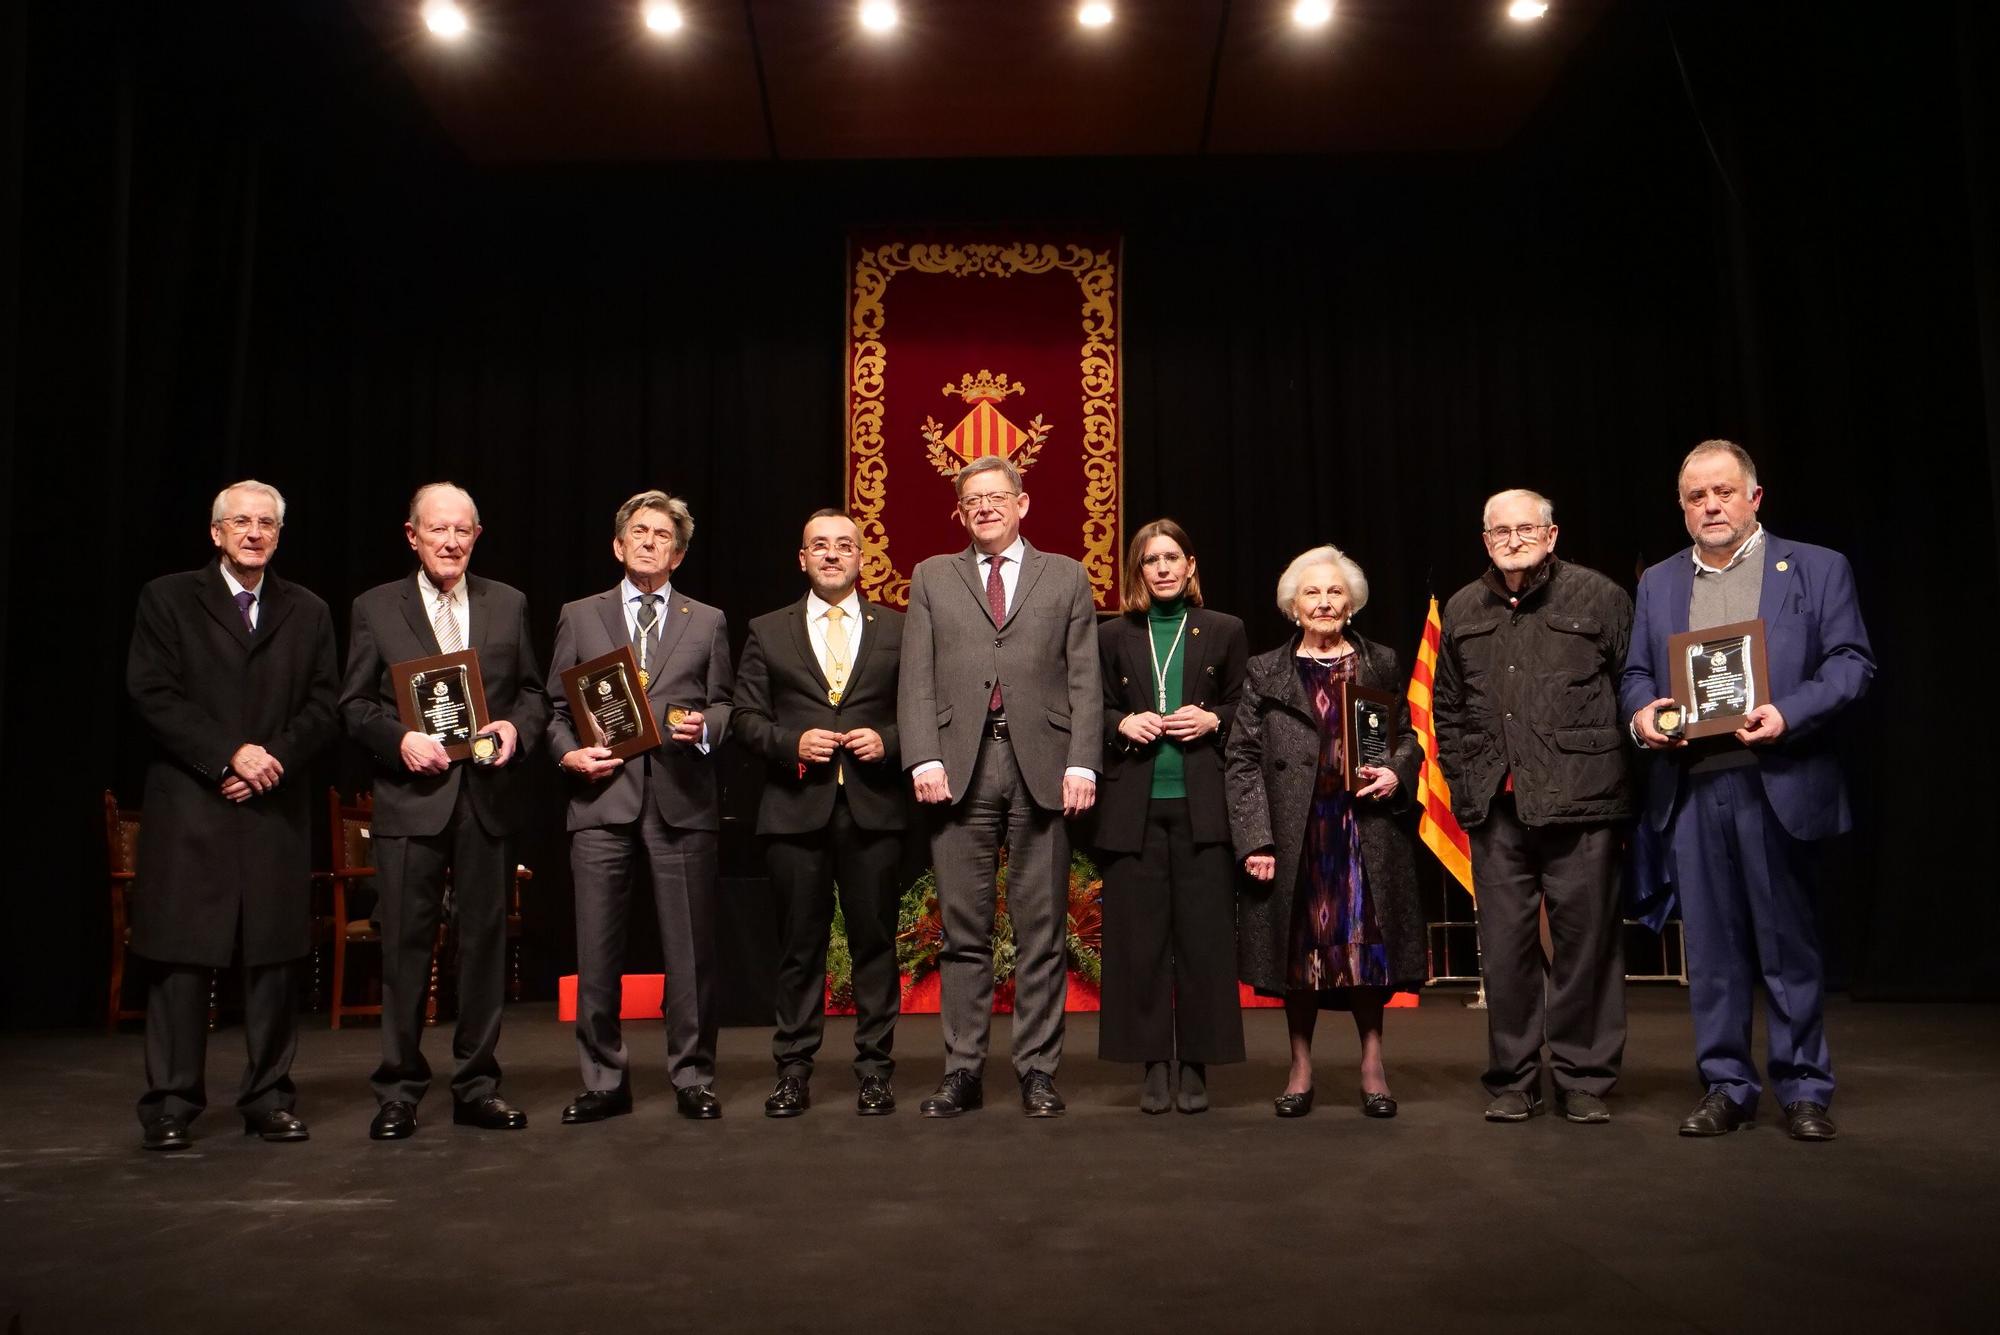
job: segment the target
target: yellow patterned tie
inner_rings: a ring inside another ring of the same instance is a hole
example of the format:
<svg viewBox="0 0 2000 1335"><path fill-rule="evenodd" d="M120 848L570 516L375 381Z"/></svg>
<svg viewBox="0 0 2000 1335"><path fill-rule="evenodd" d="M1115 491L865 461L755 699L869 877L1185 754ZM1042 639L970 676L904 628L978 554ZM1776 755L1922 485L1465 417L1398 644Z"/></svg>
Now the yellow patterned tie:
<svg viewBox="0 0 2000 1335"><path fill-rule="evenodd" d="M827 658L826 673L830 688L828 694L830 703L839 704L850 670L850 645L844 625L845 613L841 607L829 607L827 614L826 643Z"/></svg>

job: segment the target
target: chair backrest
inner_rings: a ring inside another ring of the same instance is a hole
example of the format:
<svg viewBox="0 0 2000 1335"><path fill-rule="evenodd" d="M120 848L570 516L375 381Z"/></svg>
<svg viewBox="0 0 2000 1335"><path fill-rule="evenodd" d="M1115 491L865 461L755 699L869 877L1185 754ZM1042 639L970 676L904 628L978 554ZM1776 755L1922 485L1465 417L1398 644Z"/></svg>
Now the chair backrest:
<svg viewBox="0 0 2000 1335"><path fill-rule="evenodd" d="M120 809L114 792L106 790L103 795L107 860L107 869L114 879L127 879L136 872L140 817L140 812Z"/></svg>
<svg viewBox="0 0 2000 1335"><path fill-rule="evenodd" d="M372 796L364 793L353 803L345 802L337 789L329 788L329 827L332 849L333 875L337 877L351 876L355 872L373 868L372 823Z"/></svg>

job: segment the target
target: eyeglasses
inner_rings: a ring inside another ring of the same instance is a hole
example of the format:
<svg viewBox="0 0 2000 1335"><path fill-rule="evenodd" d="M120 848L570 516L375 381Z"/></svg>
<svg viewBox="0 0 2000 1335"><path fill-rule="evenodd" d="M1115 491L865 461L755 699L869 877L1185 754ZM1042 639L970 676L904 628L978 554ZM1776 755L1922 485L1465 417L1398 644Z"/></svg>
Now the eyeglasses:
<svg viewBox="0 0 2000 1335"><path fill-rule="evenodd" d="M987 508L999 509L1018 497L1021 493L1010 491L1000 491L962 497L958 503L959 509L965 514L970 515Z"/></svg>
<svg viewBox="0 0 2000 1335"><path fill-rule="evenodd" d="M259 533L274 534L280 529L280 523L276 518L269 516L251 516L238 514L213 521L219 526L239 535L246 533L254 527Z"/></svg>
<svg viewBox="0 0 2000 1335"><path fill-rule="evenodd" d="M852 556L859 552L859 546L851 540L842 539L837 541L817 540L808 549L810 554L817 556L831 552L843 556Z"/></svg>
<svg viewBox="0 0 2000 1335"><path fill-rule="evenodd" d="M1539 540L1542 533L1552 526L1544 524L1521 524L1512 526L1500 525L1483 530L1484 536L1490 541L1496 544L1504 543L1515 538L1524 543L1533 543Z"/></svg>

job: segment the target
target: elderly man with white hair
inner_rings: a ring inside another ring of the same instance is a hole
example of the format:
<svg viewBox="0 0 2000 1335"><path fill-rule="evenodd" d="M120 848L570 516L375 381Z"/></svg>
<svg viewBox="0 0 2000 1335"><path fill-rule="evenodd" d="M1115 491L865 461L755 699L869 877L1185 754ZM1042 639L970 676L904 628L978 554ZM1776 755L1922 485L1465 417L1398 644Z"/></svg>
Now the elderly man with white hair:
<svg viewBox="0 0 2000 1335"><path fill-rule="evenodd" d="M1451 789L1454 814L1469 836L1489 1015L1489 1064L1482 1080L1490 1099L1486 1120L1521 1123L1543 1111L1541 1051L1547 1045L1557 1104L1571 1123L1603 1123L1611 1116L1604 1099L1618 1079L1625 1038L1619 868L1622 827L1635 811L1618 704L1618 677L1631 635L1632 602L1623 589L1593 570L1557 559L1553 503L1534 491L1510 488L1486 500L1480 534L1491 565L1451 598L1444 609L1433 706L1440 762ZM1545 959L1539 931L1546 908L1552 952Z"/></svg>
<svg viewBox="0 0 2000 1335"><path fill-rule="evenodd" d="M248 479L223 489L212 502L209 536L220 558L149 582L139 599L126 676L135 711L157 745L147 775L129 944L149 962L145 1062L148 1090L138 1105L146 1150L177 1151L190 1145L189 1124L207 1105L204 1076L210 970L228 964L241 948L247 1062L236 1105L248 1132L275 1143L306 1140L307 1125L293 1113L296 1092L289 1073L296 1046L297 964L310 950L310 760L337 736L337 671L332 616L322 599L270 571L285 521L285 498L268 484Z"/></svg>

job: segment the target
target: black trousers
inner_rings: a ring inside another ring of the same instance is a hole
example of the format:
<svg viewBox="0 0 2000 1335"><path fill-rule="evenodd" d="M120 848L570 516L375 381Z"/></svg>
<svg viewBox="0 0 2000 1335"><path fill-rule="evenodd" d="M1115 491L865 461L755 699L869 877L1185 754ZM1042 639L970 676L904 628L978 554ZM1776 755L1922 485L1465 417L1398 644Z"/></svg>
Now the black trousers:
<svg viewBox="0 0 2000 1335"><path fill-rule="evenodd" d="M454 1101L471 1102L496 1094L501 1074L496 1055L504 997L506 897L514 863L508 838L487 831L476 814L464 783L447 829L434 836L374 836L383 958L381 1061L370 1080L379 1102L420 1102L430 1085L431 1069L420 1048L432 955L449 872L452 889L457 966L458 1016L452 1044L456 1067L450 1084Z"/></svg>
<svg viewBox="0 0 2000 1335"><path fill-rule="evenodd" d="M1226 844L1194 844L1186 799L1151 801L1140 853L1110 856L1104 863L1100 1056L1112 1062L1179 1061L1220 1064L1244 1060L1244 1045L1236 967L1232 852Z"/></svg>
<svg viewBox="0 0 2000 1335"><path fill-rule="evenodd" d="M1619 1073L1626 1033L1620 901L1620 828L1612 824L1525 826L1518 818L1512 796L1504 793L1495 798L1486 821L1469 831L1489 1017L1489 1068L1481 1079L1489 1094L1540 1089L1541 1047L1548 1046L1553 1081L1558 1089L1602 1096L1612 1088ZM1540 940L1540 911L1546 905L1554 960L1544 958Z"/></svg>
<svg viewBox="0 0 2000 1335"><path fill-rule="evenodd" d="M206 1107L205 1069L211 966L151 962L148 978L145 1041L146 1092L136 1107L141 1122L163 1114L191 1120ZM235 1106L245 1116L294 1107L297 1092L289 1074L297 1044L298 960L243 967L244 1027L248 1057Z"/></svg>
<svg viewBox="0 0 2000 1335"><path fill-rule="evenodd" d="M896 957L903 830L871 831L855 824L844 795L837 797L828 826L812 833L770 837L765 854L779 909L782 952L777 977L773 1055L780 1074L809 1075L824 1036L826 962L836 893L843 916L853 968L853 991L857 1015L855 1071L859 1077L892 1075L894 1027L899 1014L901 982Z"/></svg>

